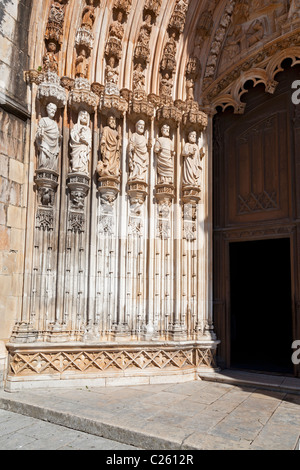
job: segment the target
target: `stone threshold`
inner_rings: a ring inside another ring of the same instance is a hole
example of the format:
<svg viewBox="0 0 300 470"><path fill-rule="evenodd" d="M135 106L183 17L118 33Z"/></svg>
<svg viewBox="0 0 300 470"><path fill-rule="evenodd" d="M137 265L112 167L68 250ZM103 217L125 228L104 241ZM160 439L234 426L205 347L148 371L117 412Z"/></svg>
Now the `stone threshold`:
<svg viewBox="0 0 300 470"><path fill-rule="evenodd" d="M277 391L295 394L300 394L300 378L288 377L289 376L274 375L263 373L258 373L241 370L232 370L226 369L217 372L209 371L200 373L199 378L204 381L208 381L222 383L239 386L254 386L261 389Z"/></svg>

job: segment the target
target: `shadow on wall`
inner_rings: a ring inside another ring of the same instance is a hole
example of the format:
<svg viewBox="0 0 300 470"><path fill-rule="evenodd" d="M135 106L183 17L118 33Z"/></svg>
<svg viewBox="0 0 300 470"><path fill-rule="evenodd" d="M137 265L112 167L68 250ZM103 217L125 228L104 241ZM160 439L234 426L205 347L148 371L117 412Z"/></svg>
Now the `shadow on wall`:
<svg viewBox="0 0 300 470"><path fill-rule="evenodd" d="M4 19L6 6L9 2L11 0L1 0L0 7L0 35L4 36L3 35L2 28L2 24Z"/></svg>

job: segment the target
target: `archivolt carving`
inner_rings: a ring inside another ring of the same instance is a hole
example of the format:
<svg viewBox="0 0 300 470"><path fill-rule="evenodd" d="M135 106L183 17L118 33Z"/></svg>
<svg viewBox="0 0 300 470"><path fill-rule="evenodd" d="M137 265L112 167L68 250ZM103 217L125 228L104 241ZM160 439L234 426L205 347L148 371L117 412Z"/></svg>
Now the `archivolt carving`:
<svg viewBox="0 0 300 470"><path fill-rule="evenodd" d="M284 70L282 66L283 61L288 58L292 60L291 66L294 67L295 65L300 63L300 46L296 46L285 49L271 57L266 68L266 72L269 80L274 80L275 76L280 72Z"/></svg>
<svg viewBox="0 0 300 470"><path fill-rule="evenodd" d="M291 59L292 61L291 65L292 67L300 63L300 46L294 46L278 52L277 54L271 56L264 64L261 68L257 67L241 73L240 77L215 98L212 101L211 105L213 109L220 107L224 110L229 107L233 107L236 114L244 113L245 107L245 103L242 102L242 97L247 91L245 85L248 81L252 81L254 87L261 83L265 84L265 92L273 94L275 91L278 83L275 79L277 74L284 70L282 64L285 59Z"/></svg>

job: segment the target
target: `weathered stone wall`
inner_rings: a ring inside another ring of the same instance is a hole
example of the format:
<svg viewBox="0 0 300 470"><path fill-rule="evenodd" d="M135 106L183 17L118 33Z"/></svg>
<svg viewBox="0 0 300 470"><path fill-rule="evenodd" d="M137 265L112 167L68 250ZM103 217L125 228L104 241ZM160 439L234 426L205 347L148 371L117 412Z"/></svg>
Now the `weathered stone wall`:
<svg viewBox="0 0 300 470"><path fill-rule="evenodd" d="M5 357L3 345L9 338L16 319L20 314L22 302L24 264L28 168L28 140L27 135L29 127L28 88L24 80L24 71L28 69L29 58L28 51L28 33L30 25L31 5L31 0L1 0L0 5L0 156L0 385L5 363Z"/></svg>
<svg viewBox="0 0 300 470"><path fill-rule="evenodd" d="M32 0L1 0L0 5L0 48L1 52L0 61L0 103L5 99L11 101L16 101L21 108L26 109L27 93L27 87L24 78L24 72L28 66L28 35L29 31ZM5 95L4 99L2 95Z"/></svg>
<svg viewBox="0 0 300 470"><path fill-rule="evenodd" d="M0 338L5 339L9 338L17 313L20 309L21 303L24 263L24 243L26 216L26 166L24 162L25 145L26 123L20 119L0 109L0 232Z"/></svg>

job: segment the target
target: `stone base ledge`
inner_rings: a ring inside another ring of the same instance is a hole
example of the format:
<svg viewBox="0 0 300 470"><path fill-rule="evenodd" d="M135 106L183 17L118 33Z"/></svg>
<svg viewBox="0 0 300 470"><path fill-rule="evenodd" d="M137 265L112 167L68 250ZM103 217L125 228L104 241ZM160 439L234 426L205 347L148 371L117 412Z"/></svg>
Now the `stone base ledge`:
<svg viewBox="0 0 300 470"><path fill-rule="evenodd" d="M11 344L7 345L9 356L8 373L5 385L5 390L10 392L36 388L54 387L52 388L87 386L101 387L172 383L176 383L197 380L201 371L216 371L215 354L218 342L211 341L195 342L170 342L154 343L150 342L121 344L111 343L95 345L76 344L70 345L63 344L59 345L48 344L22 345Z"/></svg>

